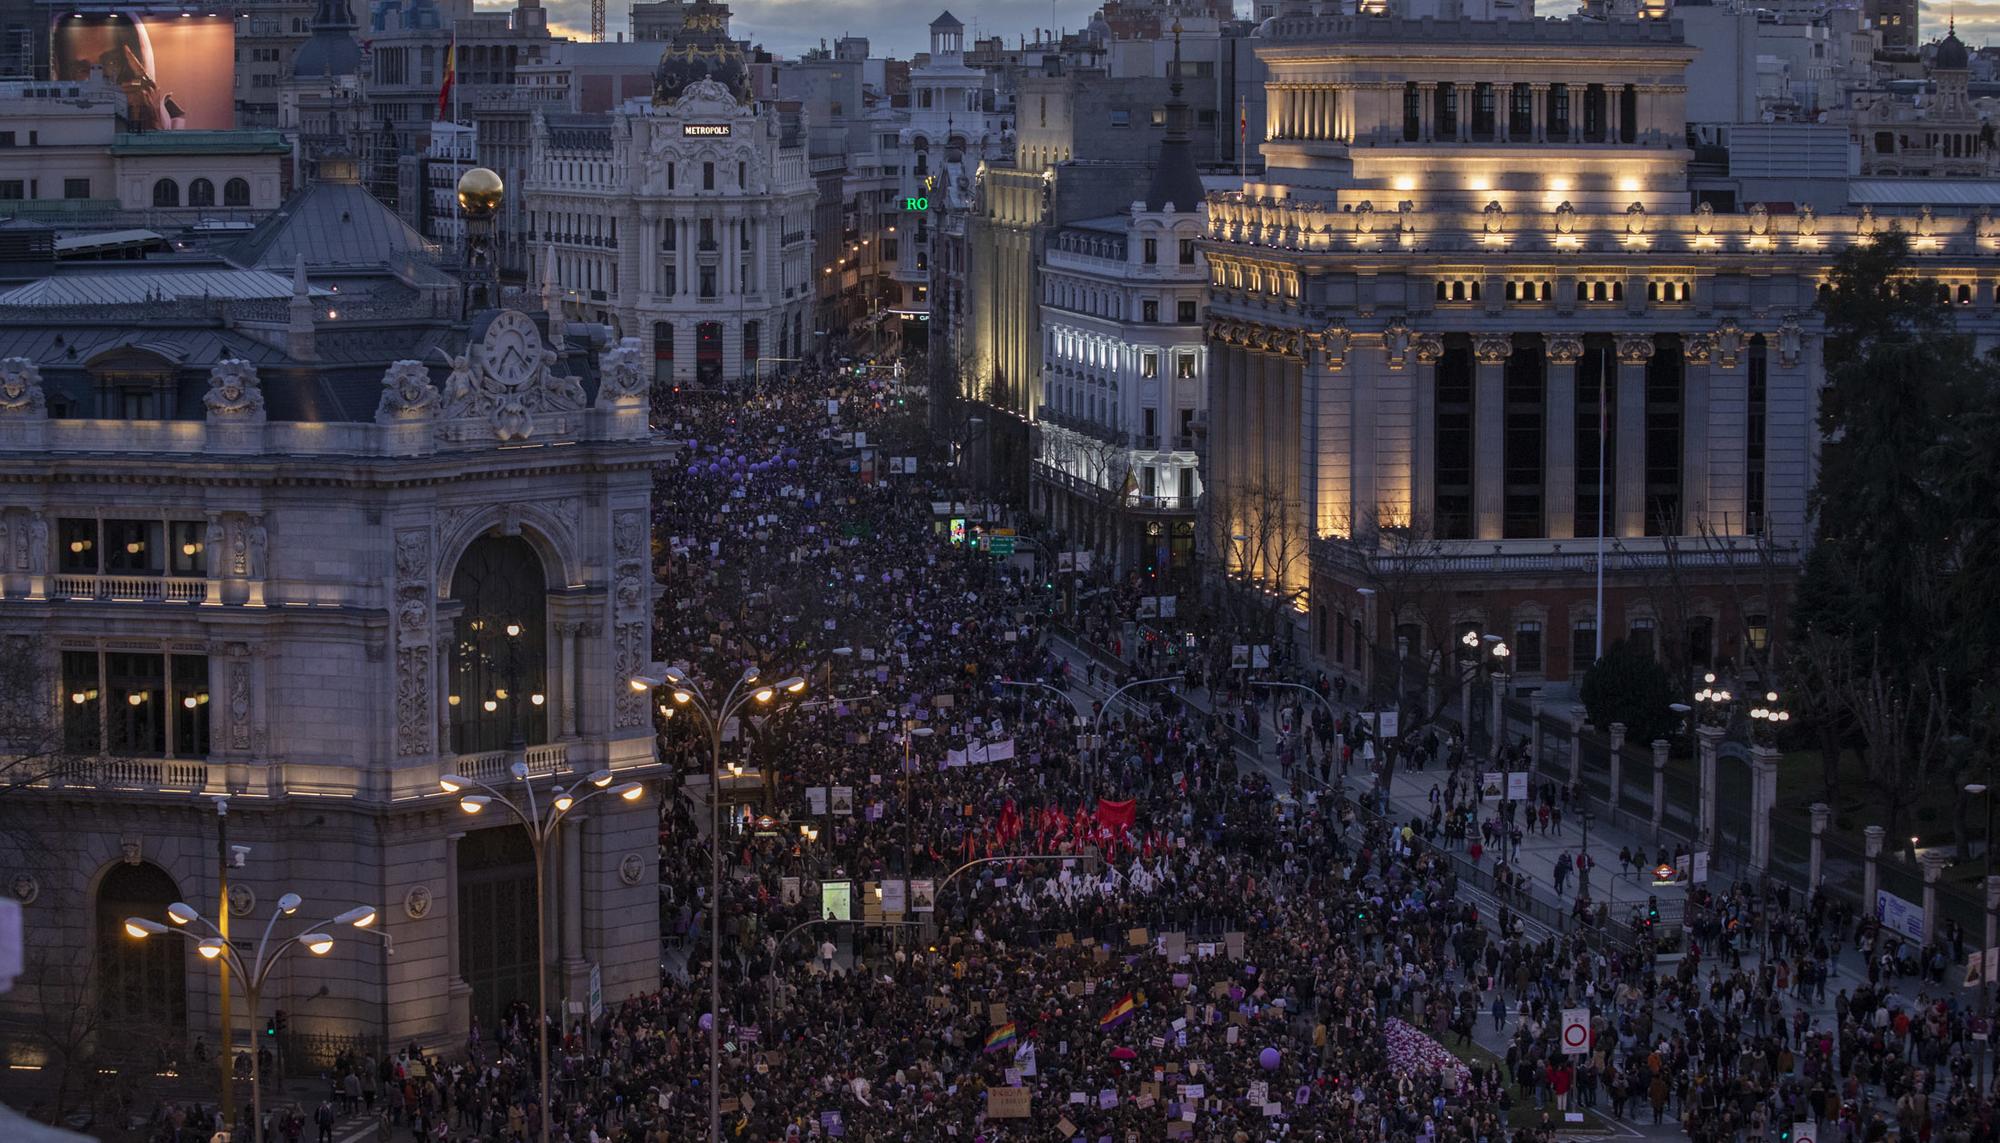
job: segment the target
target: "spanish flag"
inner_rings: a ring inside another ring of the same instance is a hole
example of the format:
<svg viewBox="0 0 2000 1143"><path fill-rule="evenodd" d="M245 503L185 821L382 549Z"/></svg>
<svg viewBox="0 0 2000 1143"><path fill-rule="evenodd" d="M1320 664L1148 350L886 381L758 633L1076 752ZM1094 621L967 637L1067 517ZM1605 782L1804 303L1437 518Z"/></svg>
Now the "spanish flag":
<svg viewBox="0 0 2000 1143"><path fill-rule="evenodd" d="M1132 994L1128 993L1099 1019L1100 1031L1112 1030L1130 1018L1140 1005L1136 1003Z"/></svg>
<svg viewBox="0 0 2000 1143"><path fill-rule="evenodd" d="M445 56L442 83L438 98L437 120L445 120L451 91L455 83L455 69L456 39L455 34Z"/></svg>
<svg viewBox="0 0 2000 1143"><path fill-rule="evenodd" d="M1010 1021L995 1028L986 1038L984 1052L990 1053L1013 1044L1017 1039L1016 1023Z"/></svg>

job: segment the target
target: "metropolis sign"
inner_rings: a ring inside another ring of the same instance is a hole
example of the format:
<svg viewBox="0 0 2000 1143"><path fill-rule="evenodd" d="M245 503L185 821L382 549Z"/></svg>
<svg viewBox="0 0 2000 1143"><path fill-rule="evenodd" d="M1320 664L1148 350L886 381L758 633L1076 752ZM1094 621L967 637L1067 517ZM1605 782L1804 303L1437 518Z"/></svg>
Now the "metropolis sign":
<svg viewBox="0 0 2000 1143"><path fill-rule="evenodd" d="M683 137L723 137L730 136L732 132L732 125L727 123L717 124L708 124L691 123L683 125Z"/></svg>

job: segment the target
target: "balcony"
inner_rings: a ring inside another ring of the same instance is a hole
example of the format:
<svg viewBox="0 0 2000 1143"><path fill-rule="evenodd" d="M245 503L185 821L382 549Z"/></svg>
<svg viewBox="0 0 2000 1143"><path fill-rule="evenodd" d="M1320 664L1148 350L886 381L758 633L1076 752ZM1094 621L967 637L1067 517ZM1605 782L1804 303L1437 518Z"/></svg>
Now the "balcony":
<svg viewBox="0 0 2000 1143"><path fill-rule="evenodd" d="M1348 537L1324 536L1312 541L1311 558L1317 568L1331 572L1471 576L1501 574L1580 575L1595 573L1598 558L1592 537L1569 540L1448 541L1413 538L1405 551L1388 542L1372 553ZM1796 545L1764 545L1758 537L1731 536L1711 539L1676 537L1673 551L1661 537L1627 538L1610 541L1602 557L1606 574L1665 571L1674 568L1690 572L1743 572L1767 567L1796 568L1801 554Z"/></svg>
<svg viewBox="0 0 2000 1143"><path fill-rule="evenodd" d="M155 601L186 603L201 603L206 599L207 583L205 579L189 577L84 575L59 575L54 576L52 594L56 597L76 600Z"/></svg>
<svg viewBox="0 0 2000 1143"><path fill-rule="evenodd" d="M45 788L123 790L176 793L199 793L208 786L209 766L207 760L115 757L89 758L53 760L48 773L28 785ZM20 764L32 773L36 764L30 759Z"/></svg>
<svg viewBox="0 0 2000 1143"><path fill-rule="evenodd" d="M468 778L495 784L512 781L511 766L518 756L526 762L530 777L546 776L566 772L567 744L557 743L526 747L524 751L504 750L458 755L450 764L453 772Z"/></svg>

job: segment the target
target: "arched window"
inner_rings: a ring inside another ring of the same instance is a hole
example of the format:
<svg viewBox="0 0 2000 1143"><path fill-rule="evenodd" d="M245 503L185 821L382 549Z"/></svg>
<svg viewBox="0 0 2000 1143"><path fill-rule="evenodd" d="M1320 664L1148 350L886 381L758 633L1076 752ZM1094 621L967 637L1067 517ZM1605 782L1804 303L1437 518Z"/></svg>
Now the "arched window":
<svg viewBox="0 0 2000 1143"><path fill-rule="evenodd" d="M190 182L188 189L187 204L191 207L210 207L215 205L215 194L213 182L205 178L196 178Z"/></svg>
<svg viewBox="0 0 2000 1143"><path fill-rule="evenodd" d="M172 208L180 206L180 192L178 184L171 179L163 178L156 181L152 191L153 206L157 208Z"/></svg>
<svg viewBox="0 0 2000 1143"><path fill-rule="evenodd" d="M167 906L183 898L172 877L155 864L143 863L114 865L98 886L96 905L96 994L105 1028L117 1028L118 1035L107 1039L107 1046L136 1058L150 1058L162 1046L183 1044L187 1035L186 942L168 935L142 940L131 938L123 926L129 916L165 922Z"/></svg>
<svg viewBox="0 0 2000 1143"><path fill-rule="evenodd" d="M250 190L248 182L241 178L231 178L225 184L223 194L224 205L234 207L248 207L250 203Z"/></svg>
<svg viewBox="0 0 2000 1143"><path fill-rule="evenodd" d="M487 535L470 544L453 574L451 593L464 606L455 623L448 699L453 751L464 755L547 741L545 594L547 581L540 558L526 540L516 536Z"/></svg>
<svg viewBox="0 0 2000 1143"><path fill-rule="evenodd" d="M655 365L654 376L656 381L671 381L674 350L674 331L672 325L666 322L655 322L653 328Z"/></svg>

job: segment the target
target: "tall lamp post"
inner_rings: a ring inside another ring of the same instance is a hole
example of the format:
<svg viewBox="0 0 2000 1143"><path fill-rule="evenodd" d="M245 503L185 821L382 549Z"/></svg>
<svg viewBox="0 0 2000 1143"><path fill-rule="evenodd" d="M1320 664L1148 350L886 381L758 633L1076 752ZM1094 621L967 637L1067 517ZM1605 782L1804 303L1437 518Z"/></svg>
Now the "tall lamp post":
<svg viewBox="0 0 2000 1143"><path fill-rule="evenodd" d="M644 692L670 686L671 700L700 716L710 734L711 762L709 777L711 840L710 950L709 1111L711 1143L722 1142L720 1103L721 1014L719 973L722 871L720 813L723 733L730 720L751 704L766 705L784 695L797 695L807 688L804 676L794 676L770 686L758 686L759 669L748 666L719 703L709 701L684 670L664 664L650 664L645 674L633 676L628 683L634 690Z"/></svg>
<svg viewBox="0 0 2000 1143"><path fill-rule="evenodd" d="M601 769L589 775L586 781L594 788L578 793L574 784L567 788L559 784L550 789L546 808L538 804L525 761L516 760L509 769L514 779L522 784L525 808L491 785L463 775L449 774L440 777L439 785L446 794L458 794L472 786L487 792L462 795L458 803L465 814L476 815L495 803L511 812L528 833L535 868L537 941L538 1038L542 1140L552 1139L551 1090L549 1080L546 932L549 922L546 909L545 868L549 845L557 836L561 823L574 807L606 790L629 802L643 797L643 784L633 780L613 786L613 772Z"/></svg>
<svg viewBox="0 0 2000 1143"><path fill-rule="evenodd" d="M328 928L344 925L366 932L378 919L376 908L360 905L273 945L271 939L277 918L294 914L303 903L299 894L286 892L278 900L251 959L247 963L215 924L185 902L174 902L167 907L168 924L141 917L126 917L123 928L130 937L141 940L172 933L194 942L200 955L233 974L244 994L252 1041L251 1062L253 1134L261 1139L263 1128L261 1089L261 1062L256 1048L254 1027L265 982L282 955L293 948L303 948L315 956L326 956L336 943ZM206 929L210 935L202 936L196 924ZM230 1037L224 1028L225 1042Z"/></svg>

